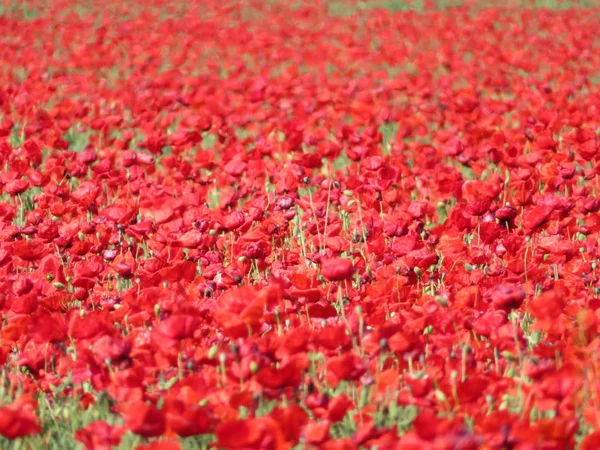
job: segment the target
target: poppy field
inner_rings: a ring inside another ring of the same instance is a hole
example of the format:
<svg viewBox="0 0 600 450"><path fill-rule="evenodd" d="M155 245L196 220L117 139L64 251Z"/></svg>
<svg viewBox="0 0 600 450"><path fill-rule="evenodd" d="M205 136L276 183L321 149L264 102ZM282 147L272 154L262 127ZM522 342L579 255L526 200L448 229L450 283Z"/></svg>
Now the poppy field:
<svg viewBox="0 0 600 450"><path fill-rule="evenodd" d="M439 449L592 450L600 448L600 25L600 5L594 1L512 0L227 1L110 0L0 1L0 449L326 449Z"/></svg>

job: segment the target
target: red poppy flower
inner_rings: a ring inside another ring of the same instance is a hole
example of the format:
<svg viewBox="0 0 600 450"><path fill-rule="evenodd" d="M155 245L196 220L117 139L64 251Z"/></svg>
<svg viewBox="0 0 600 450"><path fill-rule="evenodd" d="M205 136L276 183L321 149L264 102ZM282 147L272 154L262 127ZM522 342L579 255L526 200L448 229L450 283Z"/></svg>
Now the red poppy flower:
<svg viewBox="0 0 600 450"><path fill-rule="evenodd" d="M38 423L38 419L34 411L36 405L34 400L26 395L21 397L11 404L0 408L0 434L9 439L16 439L37 434L42 430Z"/></svg>
<svg viewBox="0 0 600 450"><path fill-rule="evenodd" d="M210 430L212 419L205 409L198 405L193 403L187 403L180 400L167 399L163 407L166 419L167 429L182 437L186 437L208 433Z"/></svg>
<svg viewBox="0 0 600 450"><path fill-rule="evenodd" d="M162 435L165 431L166 427L166 422L164 412L158 409L153 405L142 401L138 401L123 407L123 415L126 428L136 434L146 437L153 437Z"/></svg>
<svg viewBox="0 0 600 450"><path fill-rule="evenodd" d="M491 299L492 303L496 308L508 310L518 308L526 297L524 290L520 287L506 284L500 284L491 292Z"/></svg>
<svg viewBox="0 0 600 450"><path fill-rule="evenodd" d="M341 281L351 279L354 273L354 268L351 260L341 258L334 258L330 259L325 259L321 261L321 272L324 278L329 281Z"/></svg>
<svg viewBox="0 0 600 450"><path fill-rule="evenodd" d="M125 431L124 427L110 425L103 421L96 421L75 432L75 438L84 445L86 449L96 449L94 450L108 449L120 444L121 438Z"/></svg>
<svg viewBox="0 0 600 450"><path fill-rule="evenodd" d="M600 432L596 431L587 435L582 442L580 448L582 450L592 450L600 447Z"/></svg>
<svg viewBox="0 0 600 450"><path fill-rule="evenodd" d="M325 420L318 423L314 423L312 422L307 425L305 431L306 440L310 444L316 445L320 444L329 438L331 423Z"/></svg>
<svg viewBox="0 0 600 450"><path fill-rule="evenodd" d="M93 14L73 15L74 0L8 8L3 15L0 59L0 355L6 386L0 412L0 431L9 439L38 433L47 447L56 444L56 421L36 418L32 395L53 408L69 400L92 418L108 395L112 414L122 414L124 427L96 422L58 440L65 446L106 447L117 445L124 431L139 435L140 448L180 448L203 434L216 436L215 447L268 449L307 446L322 448L594 448L600 423L597 354L600 349L600 244L600 185L598 92L597 6L537 10L512 4L508 12L469 0L451 11L425 0L426 14L393 10L388 2L297 2L293 9L264 2L187 2L182 9L167 2L95 2ZM348 418L357 424L348 434Z"/></svg>
<svg viewBox="0 0 600 450"><path fill-rule="evenodd" d="M174 440L160 440L145 444L139 445L135 447L135 450L181 450L181 442Z"/></svg>
<svg viewBox="0 0 600 450"><path fill-rule="evenodd" d="M333 387L337 386L341 380L356 380L362 376L366 371L366 367L360 358L352 353L349 352L341 356L329 358L327 362L327 379L329 384Z"/></svg>
<svg viewBox="0 0 600 450"><path fill-rule="evenodd" d="M238 420L222 423L216 428L217 443L218 447L235 449L238 448L253 449L282 450L287 447L284 436L277 422L267 416L259 419L252 419Z"/></svg>

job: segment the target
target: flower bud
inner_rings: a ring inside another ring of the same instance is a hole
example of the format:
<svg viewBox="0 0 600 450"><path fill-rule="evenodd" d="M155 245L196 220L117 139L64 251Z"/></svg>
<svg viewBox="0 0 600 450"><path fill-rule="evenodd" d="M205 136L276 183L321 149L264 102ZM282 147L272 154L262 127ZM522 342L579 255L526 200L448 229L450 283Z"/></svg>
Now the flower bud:
<svg viewBox="0 0 600 450"><path fill-rule="evenodd" d="M259 368L257 363L255 361L251 361L249 365L250 370L252 374L256 374L257 373Z"/></svg>
<svg viewBox="0 0 600 450"><path fill-rule="evenodd" d="M213 359L217 355L218 349L219 348L215 345L213 345L209 350L207 355L209 359Z"/></svg>

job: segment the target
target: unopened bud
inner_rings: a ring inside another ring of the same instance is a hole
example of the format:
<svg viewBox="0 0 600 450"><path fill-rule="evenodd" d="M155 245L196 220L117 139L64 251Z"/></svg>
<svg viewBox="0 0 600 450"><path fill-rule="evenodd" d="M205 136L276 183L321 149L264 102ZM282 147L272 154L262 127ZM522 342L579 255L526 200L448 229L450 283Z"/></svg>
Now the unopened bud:
<svg viewBox="0 0 600 450"><path fill-rule="evenodd" d="M207 355L209 359L213 359L217 355L218 349L219 348L215 345L213 345L209 350Z"/></svg>
<svg viewBox="0 0 600 450"><path fill-rule="evenodd" d="M447 398L446 396L441 390L437 389L434 392L435 398L440 402L445 403L447 402Z"/></svg>
<svg viewBox="0 0 600 450"><path fill-rule="evenodd" d="M256 374L257 373L259 368L257 363L255 361L251 361L249 365L250 370L252 374Z"/></svg>
<svg viewBox="0 0 600 450"><path fill-rule="evenodd" d="M448 307L448 302L446 296L439 295L435 297L436 301L439 305L444 307Z"/></svg>

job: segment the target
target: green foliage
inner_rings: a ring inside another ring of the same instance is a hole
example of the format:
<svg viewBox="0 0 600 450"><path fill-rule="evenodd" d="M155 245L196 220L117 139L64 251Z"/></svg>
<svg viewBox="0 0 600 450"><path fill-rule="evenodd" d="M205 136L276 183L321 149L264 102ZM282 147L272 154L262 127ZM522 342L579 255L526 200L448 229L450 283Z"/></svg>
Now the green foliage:
<svg viewBox="0 0 600 450"><path fill-rule="evenodd" d="M43 10L40 6L35 4L37 2L13 0L0 5L0 17L4 17L9 19L30 21L44 17L45 14Z"/></svg>

